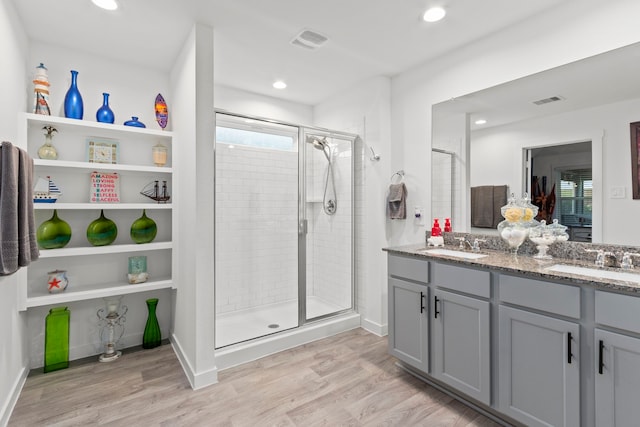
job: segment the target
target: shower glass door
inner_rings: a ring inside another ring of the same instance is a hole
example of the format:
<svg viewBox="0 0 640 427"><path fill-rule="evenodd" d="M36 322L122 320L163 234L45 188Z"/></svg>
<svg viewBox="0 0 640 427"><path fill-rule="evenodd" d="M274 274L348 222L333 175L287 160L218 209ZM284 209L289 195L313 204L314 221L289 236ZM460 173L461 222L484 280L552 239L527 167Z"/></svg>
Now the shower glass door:
<svg viewBox="0 0 640 427"><path fill-rule="evenodd" d="M277 124L218 113L216 118L215 181L215 271L216 320L215 347L219 348L299 326L298 281L298 216L299 192L298 127Z"/></svg>
<svg viewBox="0 0 640 427"><path fill-rule="evenodd" d="M304 238L304 258L301 263L306 271L304 275L305 289L301 290L302 312L304 320L318 319L352 309L354 304L353 281L353 146L354 138L330 133L324 133L314 129L304 129L302 138L304 142L304 178L301 182L305 201L302 214L306 220L306 234Z"/></svg>

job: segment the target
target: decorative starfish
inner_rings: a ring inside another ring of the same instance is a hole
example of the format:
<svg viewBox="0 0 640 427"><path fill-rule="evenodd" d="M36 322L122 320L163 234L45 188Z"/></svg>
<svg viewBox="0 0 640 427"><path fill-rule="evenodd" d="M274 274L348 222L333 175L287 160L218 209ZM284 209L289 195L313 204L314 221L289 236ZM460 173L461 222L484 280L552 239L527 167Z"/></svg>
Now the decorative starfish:
<svg viewBox="0 0 640 427"><path fill-rule="evenodd" d="M49 290L56 288L60 289L59 283L61 283L62 282L55 277L50 281L47 283L51 286L49 286Z"/></svg>

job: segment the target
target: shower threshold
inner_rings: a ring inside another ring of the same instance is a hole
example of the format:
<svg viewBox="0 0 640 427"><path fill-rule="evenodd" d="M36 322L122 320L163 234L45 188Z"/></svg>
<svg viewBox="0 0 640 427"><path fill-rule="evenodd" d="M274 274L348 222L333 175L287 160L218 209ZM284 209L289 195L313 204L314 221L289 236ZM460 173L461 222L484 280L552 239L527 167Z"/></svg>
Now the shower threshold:
<svg viewBox="0 0 640 427"><path fill-rule="evenodd" d="M244 310L240 310L222 314L216 316L216 348L223 347L298 327L298 304L297 299L280 303L267 305ZM307 308L308 318L313 318L340 311L344 308L313 296L307 298Z"/></svg>

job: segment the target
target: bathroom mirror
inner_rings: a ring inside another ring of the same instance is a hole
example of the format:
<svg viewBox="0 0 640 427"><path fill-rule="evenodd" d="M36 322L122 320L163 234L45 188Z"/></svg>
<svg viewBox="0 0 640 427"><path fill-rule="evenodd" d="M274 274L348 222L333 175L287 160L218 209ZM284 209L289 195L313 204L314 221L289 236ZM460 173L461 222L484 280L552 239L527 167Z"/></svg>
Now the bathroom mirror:
<svg viewBox="0 0 640 427"><path fill-rule="evenodd" d="M579 147L583 152L574 154L576 166L584 163L584 147L591 145L592 189L592 242L601 243L639 245L627 230L640 212L640 201L632 200L632 184L629 124L640 119L640 44L634 44L441 103L433 106L432 171L439 176L432 178L432 216L452 216L459 231L491 233L491 229L472 229L470 225L470 187L486 185L508 185L509 191L519 195L530 190L528 153L546 147ZM450 169L450 190L440 182ZM475 124L480 119L486 120L486 124Z"/></svg>

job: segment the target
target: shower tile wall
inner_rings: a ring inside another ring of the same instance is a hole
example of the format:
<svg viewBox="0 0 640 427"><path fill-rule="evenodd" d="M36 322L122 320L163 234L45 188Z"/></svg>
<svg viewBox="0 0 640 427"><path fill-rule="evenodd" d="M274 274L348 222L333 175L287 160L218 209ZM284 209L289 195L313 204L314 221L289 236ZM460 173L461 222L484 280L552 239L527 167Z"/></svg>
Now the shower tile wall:
<svg viewBox="0 0 640 427"><path fill-rule="evenodd" d="M284 151L238 146L231 148L226 144L218 144L216 152L216 310L218 314L296 299L297 295L297 262L298 174L297 153Z"/></svg>
<svg viewBox="0 0 640 427"><path fill-rule="evenodd" d="M333 215L325 215L322 204L327 168L327 162L322 152L314 149L307 149L307 217L309 223L307 253L307 295L318 297L343 309L351 307L352 236L351 232L352 226L352 148L350 142L333 139L332 144L335 155L332 157L337 197L337 212Z"/></svg>

